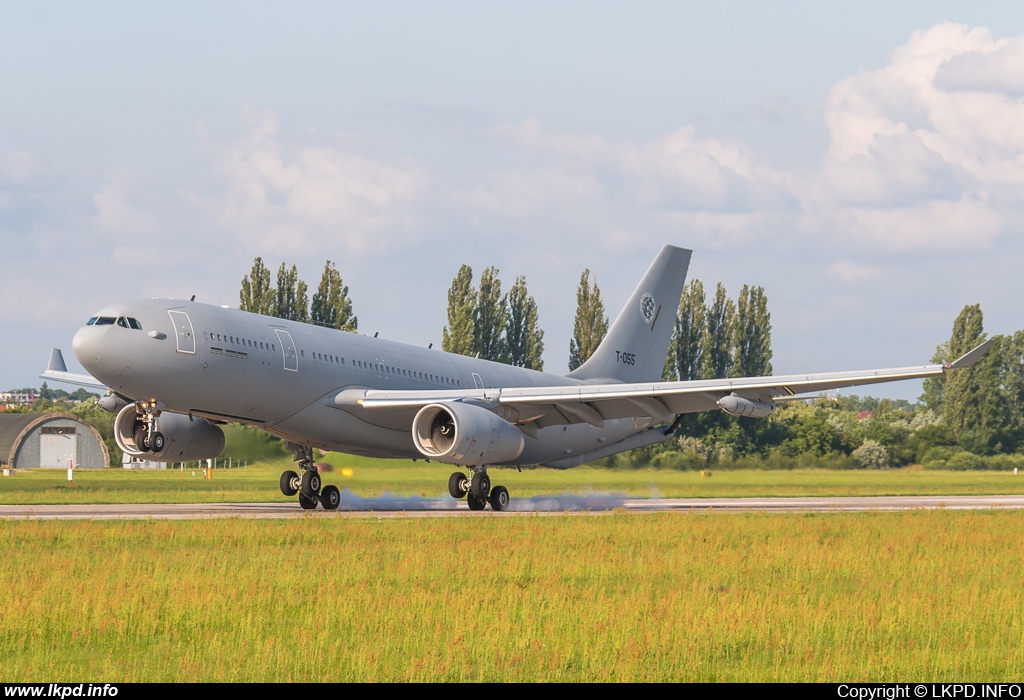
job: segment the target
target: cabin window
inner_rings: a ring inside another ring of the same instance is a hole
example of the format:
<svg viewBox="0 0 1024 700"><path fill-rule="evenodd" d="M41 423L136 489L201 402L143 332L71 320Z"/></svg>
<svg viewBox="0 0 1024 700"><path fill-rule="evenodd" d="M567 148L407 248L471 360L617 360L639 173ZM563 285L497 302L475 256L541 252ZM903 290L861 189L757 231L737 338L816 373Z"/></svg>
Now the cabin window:
<svg viewBox="0 0 1024 700"><path fill-rule="evenodd" d="M204 339L209 340L209 333L204 331Z"/></svg>

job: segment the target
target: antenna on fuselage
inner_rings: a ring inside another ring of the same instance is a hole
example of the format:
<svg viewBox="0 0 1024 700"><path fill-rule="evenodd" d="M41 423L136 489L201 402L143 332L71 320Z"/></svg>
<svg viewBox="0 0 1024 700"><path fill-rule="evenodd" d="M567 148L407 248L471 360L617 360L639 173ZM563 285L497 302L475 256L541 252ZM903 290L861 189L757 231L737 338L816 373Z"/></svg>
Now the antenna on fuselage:
<svg viewBox="0 0 1024 700"><path fill-rule="evenodd" d="M379 333L380 332L375 332L374 336L372 337L377 338Z"/></svg>
<svg viewBox="0 0 1024 700"><path fill-rule="evenodd" d="M194 302L196 297L196 296L194 293L191 297L190 301Z"/></svg>

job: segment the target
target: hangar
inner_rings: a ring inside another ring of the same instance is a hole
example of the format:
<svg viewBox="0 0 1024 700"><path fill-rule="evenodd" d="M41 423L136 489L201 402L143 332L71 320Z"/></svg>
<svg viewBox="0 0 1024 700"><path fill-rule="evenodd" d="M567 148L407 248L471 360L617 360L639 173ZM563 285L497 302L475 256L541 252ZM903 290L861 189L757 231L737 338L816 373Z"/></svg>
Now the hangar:
<svg viewBox="0 0 1024 700"><path fill-rule="evenodd" d="M101 436L91 425L74 415L59 413L8 414L0 412L0 466L17 469L38 468L67 468L72 459L76 468L103 468L109 465L109 453Z"/></svg>

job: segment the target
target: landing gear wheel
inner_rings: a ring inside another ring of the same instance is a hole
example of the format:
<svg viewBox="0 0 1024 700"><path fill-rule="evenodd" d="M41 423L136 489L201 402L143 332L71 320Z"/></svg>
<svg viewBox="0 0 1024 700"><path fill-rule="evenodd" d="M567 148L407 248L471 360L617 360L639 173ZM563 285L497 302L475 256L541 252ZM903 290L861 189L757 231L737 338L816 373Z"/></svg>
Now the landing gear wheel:
<svg viewBox="0 0 1024 700"><path fill-rule="evenodd" d="M149 437L149 445L151 452L158 453L162 452L165 446L165 438L161 432L153 432Z"/></svg>
<svg viewBox="0 0 1024 700"><path fill-rule="evenodd" d="M296 495L299 491L301 484L300 476L294 471L288 470L281 475L280 482L280 488L282 493L286 496L291 497Z"/></svg>
<svg viewBox="0 0 1024 700"><path fill-rule="evenodd" d="M299 504L303 510L312 510L316 509L318 503L318 499L316 497L310 498L300 491L299 496Z"/></svg>
<svg viewBox="0 0 1024 700"><path fill-rule="evenodd" d="M142 423L136 423L133 429L132 434L133 441L138 449L142 451L149 451L146 426Z"/></svg>
<svg viewBox="0 0 1024 700"><path fill-rule="evenodd" d="M470 489L470 494L482 502L486 501L490 491L490 481L488 476L485 471L475 472L472 478Z"/></svg>
<svg viewBox="0 0 1024 700"><path fill-rule="evenodd" d="M467 493L466 483L466 476L461 472L455 472L450 476L448 484L449 493L453 498L458 499L465 497Z"/></svg>
<svg viewBox="0 0 1024 700"><path fill-rule="evenodd" d="M321 487L321 479L318 472L314 469L303 472L301 480L301 493L311 498L315 499L319 494Z"/></svg>
<svg viewBox="0 0 1024 700"><path fill-rule="evenodd" d="M510 498L509 493L506 487L499 485L493 488L490 494L489 499L493 511L506 511L508 507Z"/></svg>
<svg viewBox="0 0 1024 700"><path fill-rule="evenodd" d="M481 511L485 508L487 501L483 499L479 499L475 497L472 493L467 493L467 501L470 511Z"/></svg>
<svg viewBox="0 0 1024 700"><path fill-rule="evenodd" d="M319 499L325 510L337 510L340 504L340 490L335 485L324 486Z"/></svg>

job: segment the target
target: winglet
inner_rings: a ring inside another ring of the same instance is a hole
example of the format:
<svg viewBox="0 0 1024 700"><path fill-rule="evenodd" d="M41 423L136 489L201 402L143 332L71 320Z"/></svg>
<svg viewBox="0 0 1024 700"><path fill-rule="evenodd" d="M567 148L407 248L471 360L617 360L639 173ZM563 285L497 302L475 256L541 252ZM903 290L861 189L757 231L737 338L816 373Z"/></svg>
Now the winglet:
<svg viewBox="0 0 1024 700"><path fill-rule="evenodd" d="M990 338L951 363L944 365L944 369L966 369L971 367L985 355L995 341L995 338Z"/></svg>
<svg viewBox="0 0 1024 700"><path fill-rule="evenodd" d="M60 349L58 348L53 348L50 355L49 362L47 366L47 371L67 372L68 371Z"/></svg>

